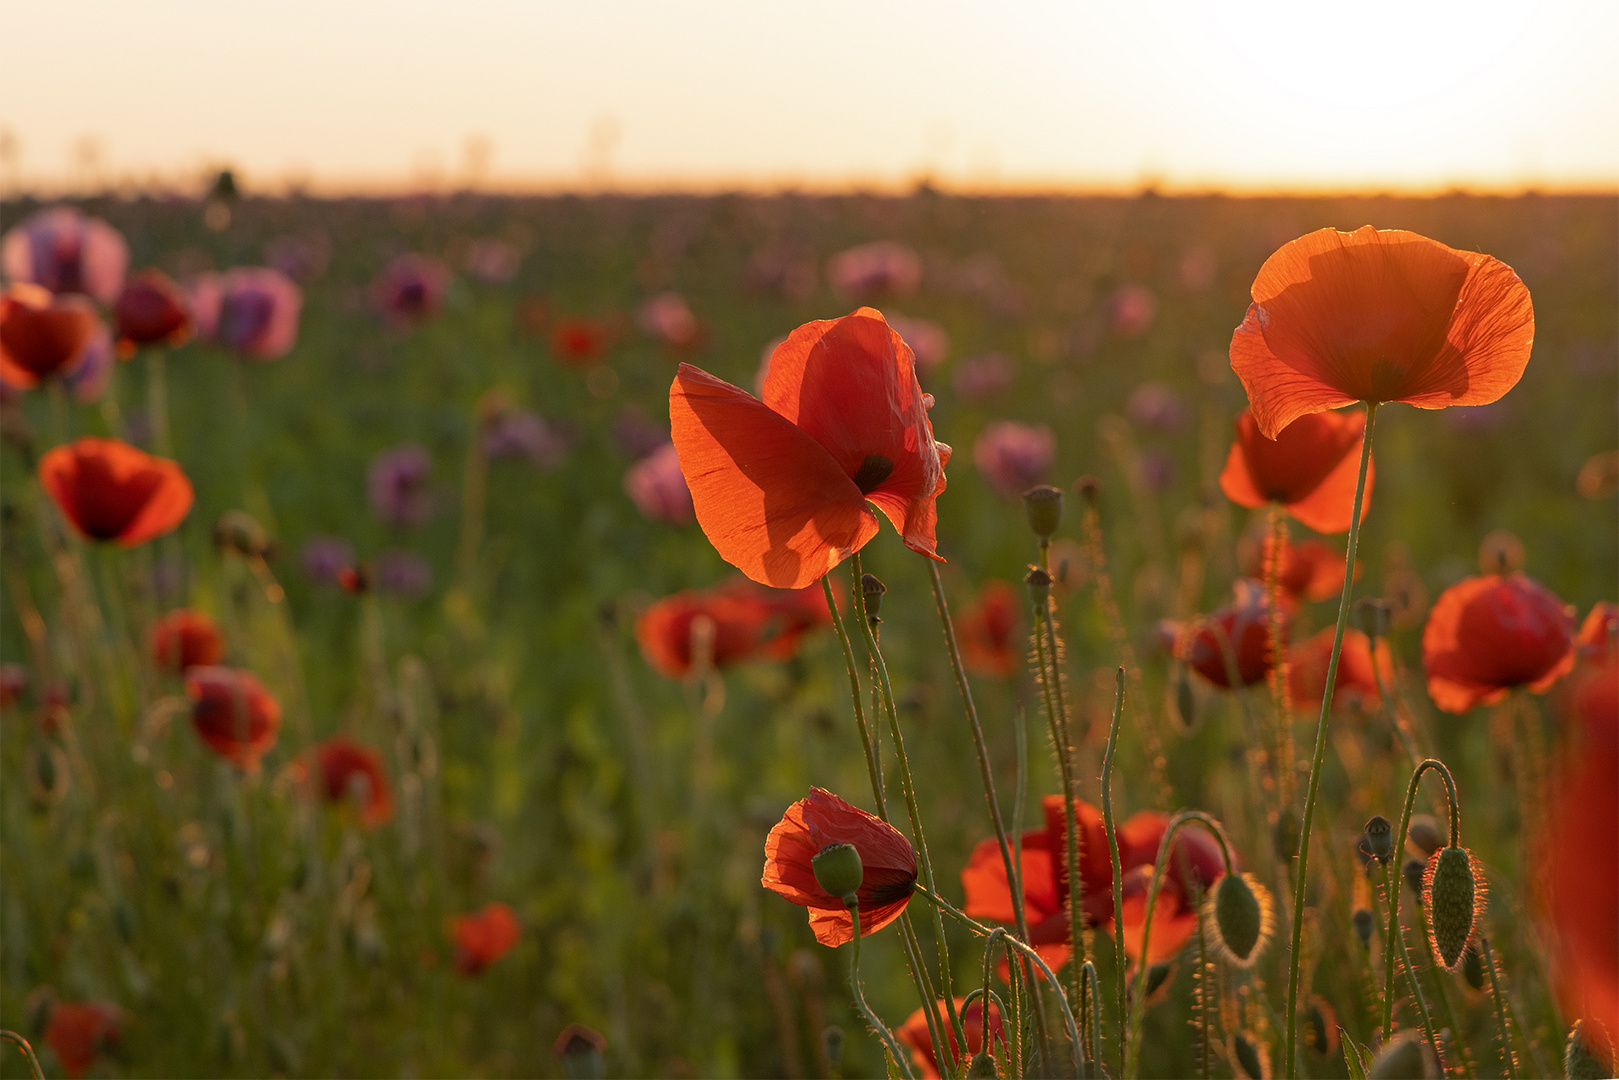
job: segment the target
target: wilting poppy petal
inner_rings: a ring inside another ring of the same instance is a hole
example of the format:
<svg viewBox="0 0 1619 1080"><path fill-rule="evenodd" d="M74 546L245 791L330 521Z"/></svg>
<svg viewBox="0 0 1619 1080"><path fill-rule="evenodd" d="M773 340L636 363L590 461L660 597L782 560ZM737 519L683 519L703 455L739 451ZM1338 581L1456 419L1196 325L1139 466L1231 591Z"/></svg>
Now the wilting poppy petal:
<svg viewBox="0 0 1619 1080"><path fill-rule="evenodd" d="M521 938L521 926L510 905L495 900L476 913L457 916L452 920L451 931L456 944L455 967L464 976L476 975L508 953Z"/></svg>
<svg viewBox="0 0 1619 1080"><path fill-rule="evenodd" d="M168 613L153 624L150 634L152 655L158 668L177 673L191 667L216 665L223 659L225 652L224 638L217 624L203 613L188 609L181 609Z"/></svg>
<svg viewBox="0 0 1619 1080"><path fill-rule="evenodd" d="M1222 491L1239 505L1256 509L1274 500L1307 527L1323 533L1346 532L1350 527L1366 414L1327 412L1307 414L1293 421L1272 440L1262 435L1251 411L1245 411L1236 422L1236 436L1220 479ZM1361 513L1363 521L1370 507L1376 464L1368 462L1367 482Z"/></svg>
<svg viewBox="0 0 1619 1080"><path fill-rule="evenodd" d="M1286 244L1265 261L1252 287L1253 304L1231 340L1231 365L1245 387L1259 428L1273 439L1297 417L1357 402L1401 401L1424 408L1484 404L1497 400L1521 378L1533 340L1533 313L1528 291L1509 267L1486 255L1456 250L1411 232L1364 227L1350 234L1324 228Z"/></svg>
<svg viewBox="0 0 1619 1080"><path fill-rule="evenodd" d="M276 742L281 721L281 712L278 703L254 676L245 671L221 667L194 667L186 672L187 691L192 703L192 720L195 730L211 750L247 771L256 771L260 759Z"/></svg>
<svg viewBox="0 0 1619 1080"><path fill-rule="evenodd" d="M80 296L55 296L39 286L21 283L8 287L0 297L0 379L14 387L26 389L51 376L68 376L83 363L101 325L90 303Z"/></svg>
<svg viewBox="0 0 1619 1080"><path fill-rule="evenodd" d="M811 585L877 534L877 519L865 508L865 495L824 446L790 421L743 390L683 363L670 392L672 435L702 529L720 554L754 580L783 589Z"/></svg>
<svg viewBox="0 0 1619 1080"><path fill-rule="evenodd" d="M1422 648L1430 695L1440 709L1454 714L1501 700L1509 689L1524 685L1538 694L1572 670L1575 658L1573 616L1571 610L1544 586L1519 573L1508 577L1488 576L1467 578L1446 590L1431 609L1424 631Z"/></svg>
<svg viewBox="0 0 1619 1080"><path fill-rule="evenodd" d="M193 503L193 487L176 462L147 454L118 440L86 437L48 451L39 463L40 482L70 522L83 534L92 539L133 546L169 532L183 520Z"/></svg>

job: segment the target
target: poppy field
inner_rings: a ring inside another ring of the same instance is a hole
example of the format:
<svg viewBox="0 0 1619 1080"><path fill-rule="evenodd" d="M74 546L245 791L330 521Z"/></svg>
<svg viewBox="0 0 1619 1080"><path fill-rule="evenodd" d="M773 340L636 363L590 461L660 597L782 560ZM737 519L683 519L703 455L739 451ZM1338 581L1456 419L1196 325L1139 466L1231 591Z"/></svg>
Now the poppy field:
<svg viewBox="0 0 1619 1080"><path fill-rule="evenodd" d="M61 1076L1612 1077L1619 996L1619 213L1611 196L1367 198L832 196L249 198L222 183L207 197L0 204L0 1074Z"/></svg>

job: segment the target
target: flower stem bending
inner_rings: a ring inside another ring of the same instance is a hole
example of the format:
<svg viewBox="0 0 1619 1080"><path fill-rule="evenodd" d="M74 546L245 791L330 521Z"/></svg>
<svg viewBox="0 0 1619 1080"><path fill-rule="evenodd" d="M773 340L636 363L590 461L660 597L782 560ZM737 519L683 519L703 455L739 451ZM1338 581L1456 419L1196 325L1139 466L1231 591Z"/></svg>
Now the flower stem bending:
<svg viewBox="0 0 1619 1080"><path fill-rule="evenodd" d="M1454 780L1448 768L1438 759L1425 759L1417 765L1410 780L1399 827L1393 839L1393 857L1398 857L1403 851L1420 779L1425 772L1431 769L1437 770L1445 783L1449 809L1449 828L1450 846L1461 846L1459 805ZM1386 1041L1391 1032L1394 974L1394 950L1387 947L1387 943L1396 940L1397 934L1403 955L1404 942L1399 923L1400 890L1391 888L1387 896L1389 911L1385 954L1384 1004L1380 1028Z"/></svg>
<svg viewBox="0 0 1619 1080"><path fill-rule="evenodd" d="M1510 1032L1504 1001L1504 994L1500 986L1495 958L1488 936L1480 936L1479 944L1489 977L1502 1041L1502 1055L1509 1080L1517 1080L1515 1055L1512 1048Z"/></svg>
<svg viewBox="0 0 1619 1080"><path fill-rule="evenodd" d="M1104 826L1108 838L1112 872L1112 891L1117 965L1118 1012L1121 1076L1125 1067L1127 1008L1123 919L1122 914L1122 869L1111 796L1111 778L1123 705L1126 673L1122 666L1116 670L1115 698L1108 741L1104 754L1101 783L1101 797Z"/></svg>
<svg viewBox="0 0 1619 1080"><path fill-rule="evenodd" d="M33 1049L27 1040L17 1033L8 1029L0 1029L0 1038L15 1044L28 1061L34 1080L44 1080L44 1075Z"/></svg>
<svg viewBox="0 0 1619 1080"><path fill-rule="evenodd" d="M903 1053L889 1028L880 1021L865 1002L860 982L858 969L861 935L858 902L849 902L847 906L853 923L854 932L849 975L851 990L856 1005L870 1027L881 1039L902 1075L908 1080L915 1080L907 1056Z"/></svg>

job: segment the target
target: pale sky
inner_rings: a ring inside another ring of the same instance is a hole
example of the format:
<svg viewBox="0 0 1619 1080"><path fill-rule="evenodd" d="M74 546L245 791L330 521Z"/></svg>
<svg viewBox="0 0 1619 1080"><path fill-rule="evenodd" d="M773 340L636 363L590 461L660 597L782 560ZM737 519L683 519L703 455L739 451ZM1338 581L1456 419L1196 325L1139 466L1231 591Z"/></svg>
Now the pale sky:
<svg viewBox="0 0 1619 1080"><path fill-rule="evenodd" d="M156 179L194 189L205 168L232 164L250 189L279 190L292 180L319 190L462 186L535 189L909 186L920 175L959 189L1133 189L1148 181L1170 190L1619 188L1619 0L1331 0L1071 0L1067 2L587 0L569 4L526 0L0 0L0 182L8 193Z"/></svg>

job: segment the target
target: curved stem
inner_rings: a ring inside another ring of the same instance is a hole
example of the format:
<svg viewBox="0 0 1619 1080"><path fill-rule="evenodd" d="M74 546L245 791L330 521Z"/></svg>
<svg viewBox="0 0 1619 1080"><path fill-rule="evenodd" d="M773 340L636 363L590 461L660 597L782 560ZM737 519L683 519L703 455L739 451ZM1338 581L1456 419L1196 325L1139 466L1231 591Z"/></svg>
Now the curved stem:
<svg viewBox="0 0 1619 1080"><path fill-rule="evenodd" d="M1510 1032L1504 1002L1504 995L1499 984L1496 964L1488 936L1480 936L1479 944L1490 978L1491 990L1501 1034L1503 1059L1509 1080L1516 1080L1517 1076L1515 1058L1511 1044Z"/></svg>
<svg viewBox="0 0 1619 1080"><path fill-rule="evenodd" d="M1125 971L1127 966L1124 948L1124 934L1122 912L1122 868L1111 797L1111 779L1124 698L1125 670L1120 666L1116 671L1115 699L1108 738L1103 760L1101 784L1101 797L1104 826L1108 839L1111 864L1116 957L1118 966L1118 1014L1121 1075L1125 1069L1127 1004Z"/></svg>
<svg viewBox="0 0 1619 1080"><path fill-rule="evenodd" d="M1413 773L1410 781L1399 827L1393 838L1392 858L1399 858L1405 847L1407 834L1420 779L1425 772L1431 769L1438 770L1446 786L1449 810L1451 846L1460 846L1460 824L1459 807L1454 780L1448 768L1440 760L1429 758L1419 763ZM1393 1009L1394 952L1385 946L1384 1004L1380 1029L1385 1040L1389 1037ZM1397 888L1390 888L1387 897L1389 911L1386 941L1392 941L1398 934L1403 954L1404 944L1399 925L1399 910L1401 891Z"/></svg>
<svg viewBox="0 0 1619 1080"><path fill-rule="evenodd" d="M1100 1025L1100 990L1099 977L1094 963L1087 959L1081 967L1081 984L1083 992L1081 1003L1081 1027L1086 1040L1087 1058L1089 1063L1097 1061Z"/></svg>
<svg viewBox="0 0 1619 1080"><path fill-rule="evenodd" d="M0 1029L0 1038L15 1044L28 1061L34 1080L44 1080L44 1075L36 1056L29 1042L19 1034L9 1029Z"/></svg>
<svg viewBox="0 0 1619 1080"><path fill-rule="evenodd" d="M860 983L858 969L861 937L860 918L857 902L848 904L854 930L849 975L852 994L856 1005L873 1031L881 1038L901 1073L908 1080L914 1080L908 1056L903 1053L888 1027L880 1021L865 1002Z"/></svg>
<svg viewBox="0 0 1619 1080"><path fill-rule="evenodd" d="M861 692L851 642L843 623L830 582L830 574L822 578L823 589L833 625L842 647L850 683L854 709L878 816L884 821L888 820L880 771L874 756L872 742L864 711Z"/></svg>
<svg viewBox="0 0 1619 1080"><path fill-rule="evenodd" d="M1307 868L1315 804L1325 752L1327 722L1331 707L1348 616L1360 530L1362 509L1371 450L1377 403L1368 401L1360 462L1346 553L1346 571L1317 729L1301 829L1298 864L1294 877L1295 889L1286 1009L1285 1065L1289 1078L1298 1076L1295 1056L1300 963L1304 923L1304 909L1308 886Z"/></svg>

